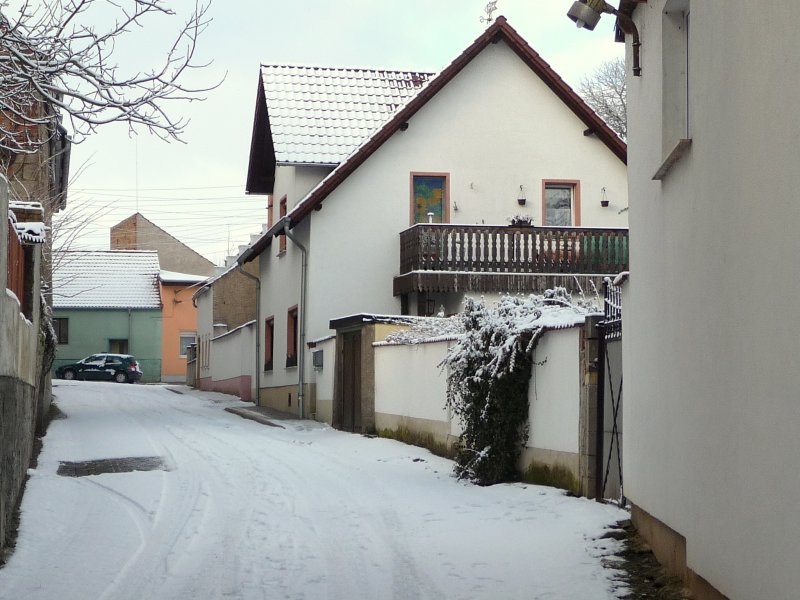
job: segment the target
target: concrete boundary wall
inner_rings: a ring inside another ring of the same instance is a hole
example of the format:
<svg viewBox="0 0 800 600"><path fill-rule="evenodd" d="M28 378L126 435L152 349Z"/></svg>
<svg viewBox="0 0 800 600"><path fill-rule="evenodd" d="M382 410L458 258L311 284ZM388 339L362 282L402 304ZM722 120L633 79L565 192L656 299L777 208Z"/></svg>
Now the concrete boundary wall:
<svg viewBox="0 0 800 600"><path fill-rule="evenodd" d="M255 396L255 384L256 362L255 347L256 325L255 321L251 321L231 331L218 336L211 339L211 356L210 365L211 377L202 379L200 383L201 388L236 395L245 401L252 401Z"/></svg>
<svg viewBox="0 0 800 600"><path fill-rule="evenodd" d="M14 512L21 497L33 449L37 412L37 396L36 389L40 364L39 353L39 272L41 251L37 246L34 251L34 262L27 276L33 277L33 292L32 319L28 320L21 314L19 301L7 292L7 267L8 228L7 224L8 204L8 189L5 179L0 176L0 215L3 219L0 228L0 549L4 546L11 525Z"/></svg>
<svg viewBox="0 0 800 600"><path fill-rule="evenodd" d="M536 350L534 358L536 362L529 391L529 435L519 466L522 472L535 462L537 466L566 469L577 481L581 481L580 458L587 448L582 411L582 397L584 382L582 349L583 326L568 329L547 331ZM430 343L375 346L375 429L407 429L413 433L431 435L436 442L451 445L456 442L460 433L460 423L445 406L446 374L438 366L444 358L452 341L439 341ZM591 495L591 490L585 485L581 487L586 495Z"/></svg>

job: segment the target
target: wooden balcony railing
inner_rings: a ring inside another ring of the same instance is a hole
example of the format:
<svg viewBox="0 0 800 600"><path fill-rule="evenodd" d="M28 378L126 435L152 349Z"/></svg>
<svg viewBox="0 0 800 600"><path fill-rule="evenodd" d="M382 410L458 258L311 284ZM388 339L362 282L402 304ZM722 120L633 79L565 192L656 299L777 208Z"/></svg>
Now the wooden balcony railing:
<svg viewBox="0 0 800 600"><path fill-rule="evenodd" d="M441 271L479 273L584 274L609 275L628 270L628 230L572 227L529 227L439 224L418 224L400 233L400 275L417 271Z"/></svg>

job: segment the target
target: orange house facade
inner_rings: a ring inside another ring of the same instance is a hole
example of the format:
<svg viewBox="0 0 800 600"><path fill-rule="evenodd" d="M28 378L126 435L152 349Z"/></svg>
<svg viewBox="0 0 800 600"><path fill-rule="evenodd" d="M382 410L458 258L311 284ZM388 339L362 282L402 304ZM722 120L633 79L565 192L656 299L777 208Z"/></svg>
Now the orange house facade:
<svg viewBox="0 0 800 600"><path fill-rule="evenodd" d="M192 297L200 283L207 279L203 276L165 271L161 271L162 325L162 369L161 378L162 382L179 383L186 382L187 355L187 347L196 341L197 333L197 311L192 302Z"/></svg>

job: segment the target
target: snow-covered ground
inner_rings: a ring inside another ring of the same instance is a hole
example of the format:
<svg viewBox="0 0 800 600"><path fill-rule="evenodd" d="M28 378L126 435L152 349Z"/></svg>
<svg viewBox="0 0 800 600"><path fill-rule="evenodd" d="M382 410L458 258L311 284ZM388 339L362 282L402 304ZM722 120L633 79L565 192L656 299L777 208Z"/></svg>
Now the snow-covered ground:
<svg viewBox="0 0 800 600"><path fill-rule="evenodd" d="M555 489L519 484L480 488L451 477L452 463L413 446L340 432L310 421L283 421L284 429L265 426L225 412L225 406L247 406L232 397L170 386L184 394L172 393L167 387L58 381L55 390L59 407L68 417L51 423L38 464L29 481L22 507L22 523L15 553L0 573L0 598L5 600L314 599L562 599L587 600L615 598L613 573L600 565L602 556L609 553L616 542L598 539L608 525L628 516L623 511L582 499L568 498ZM68 477L56 475L60 462L138 456L163 456L169 470Z"/></svg>

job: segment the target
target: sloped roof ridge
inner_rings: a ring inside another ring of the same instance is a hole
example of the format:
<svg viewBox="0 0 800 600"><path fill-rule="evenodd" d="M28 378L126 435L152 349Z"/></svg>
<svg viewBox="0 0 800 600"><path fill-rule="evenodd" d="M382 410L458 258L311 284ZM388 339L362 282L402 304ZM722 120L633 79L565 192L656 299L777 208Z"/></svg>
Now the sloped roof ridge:
<svg viewBox="0 0 800 600"><path fill-rule="evenodd" d="M390 68L368 65L336 65L328 64L322 65L318 64L302 63L285 64L273 63L261 63L260 68L279 68L310 69L329 71L357 71L362 72L367 71L371 72L392 73L416 73L434 75L435 71L422 70L409 68Z"/></svg>

